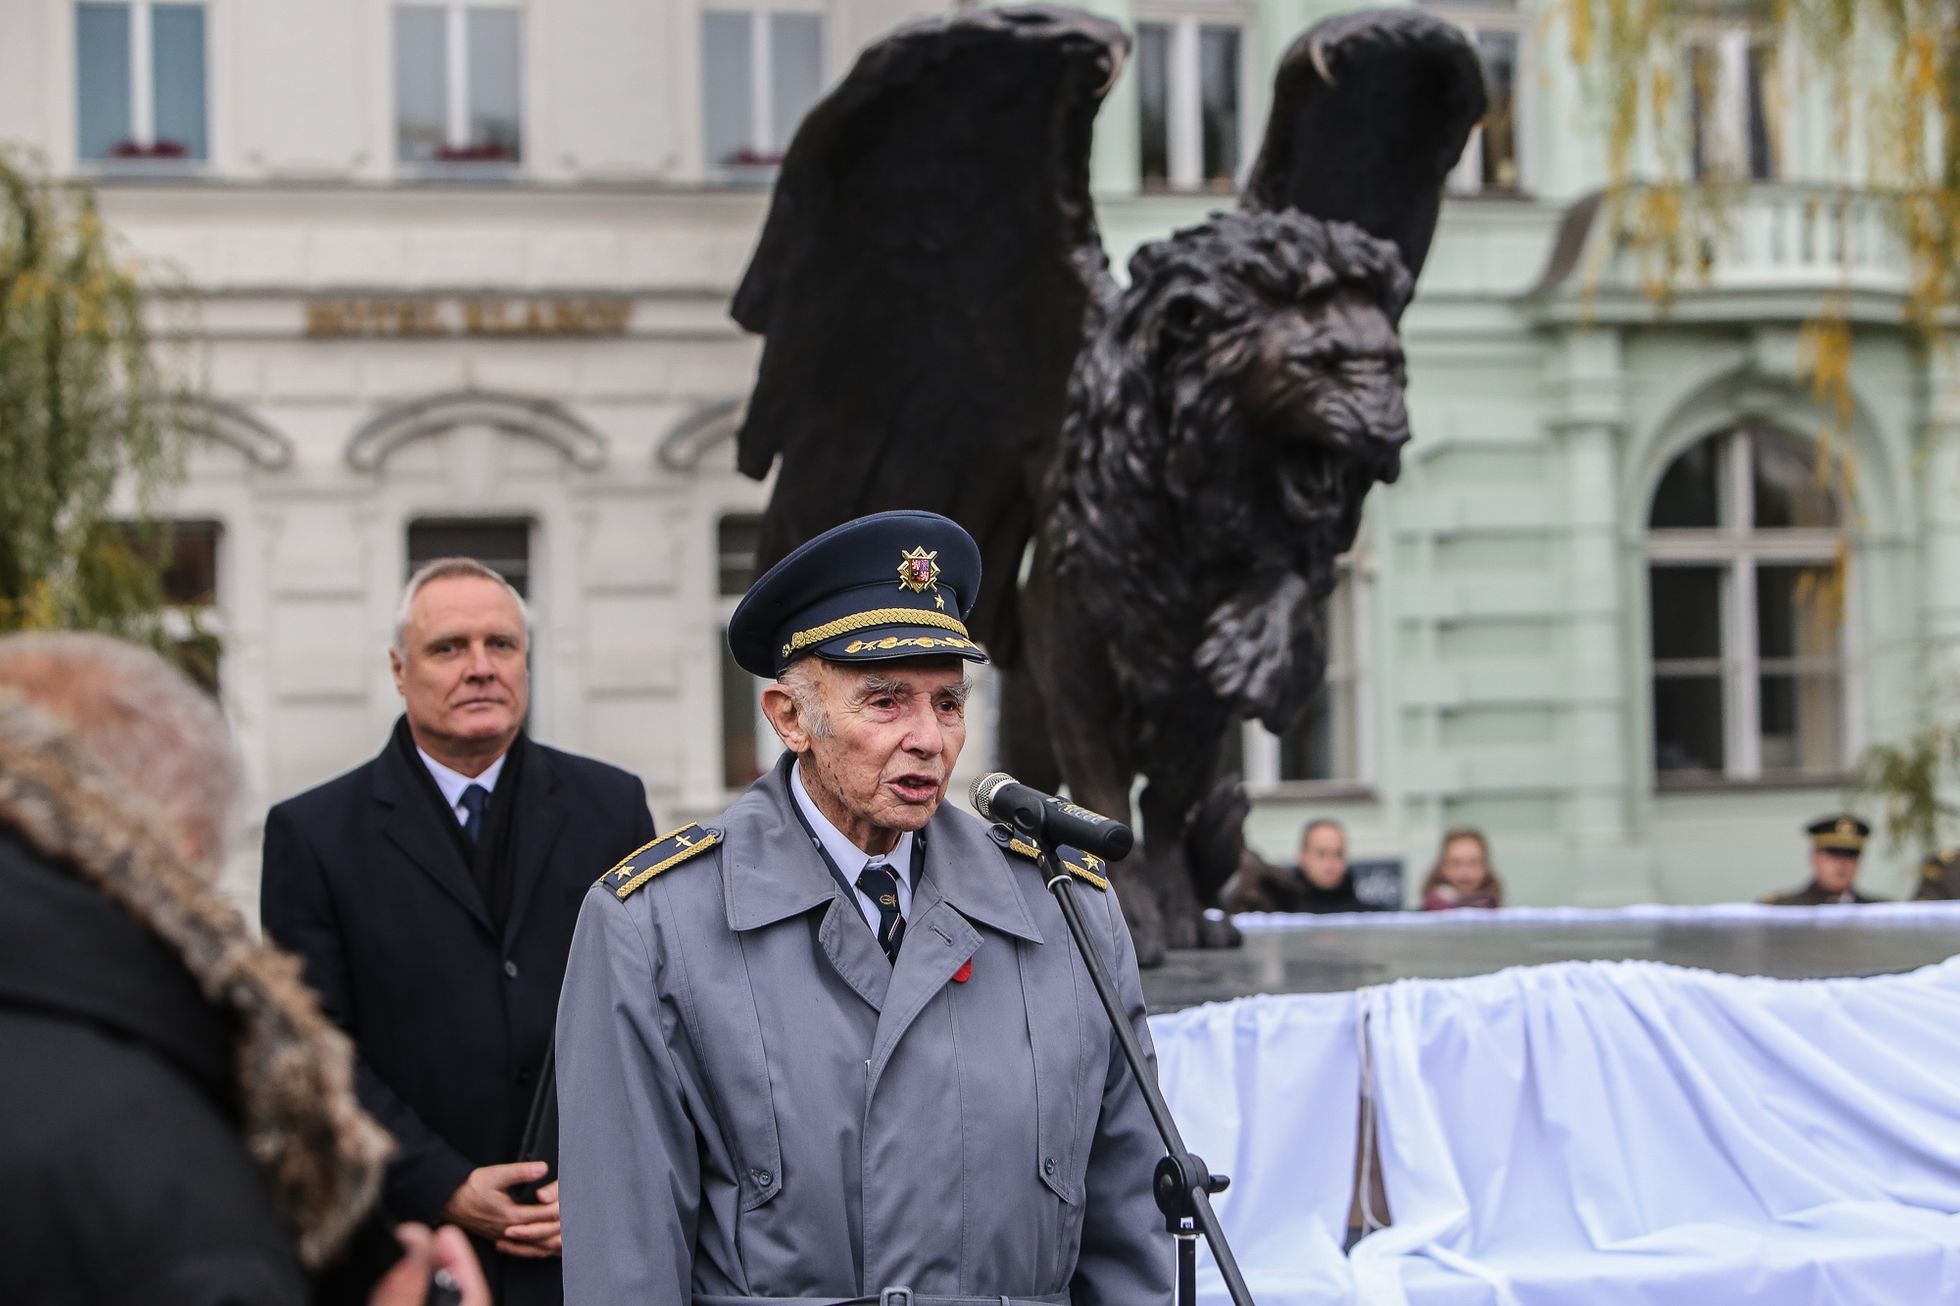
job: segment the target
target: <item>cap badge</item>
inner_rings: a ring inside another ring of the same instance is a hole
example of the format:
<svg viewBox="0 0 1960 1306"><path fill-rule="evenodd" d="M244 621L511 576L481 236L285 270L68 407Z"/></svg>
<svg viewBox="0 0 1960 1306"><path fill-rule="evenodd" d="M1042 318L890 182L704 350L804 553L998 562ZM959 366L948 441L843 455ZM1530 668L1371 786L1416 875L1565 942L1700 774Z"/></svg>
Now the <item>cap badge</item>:
<svg viewBox="0 0 1960 1306"><path fill-rule="evenodd" d="M936 562L937 551L928 552L919 546L908 552L901 552L901 561L897 569L901 587L915 593L922 593L935 588L941 570Z"/></svg>

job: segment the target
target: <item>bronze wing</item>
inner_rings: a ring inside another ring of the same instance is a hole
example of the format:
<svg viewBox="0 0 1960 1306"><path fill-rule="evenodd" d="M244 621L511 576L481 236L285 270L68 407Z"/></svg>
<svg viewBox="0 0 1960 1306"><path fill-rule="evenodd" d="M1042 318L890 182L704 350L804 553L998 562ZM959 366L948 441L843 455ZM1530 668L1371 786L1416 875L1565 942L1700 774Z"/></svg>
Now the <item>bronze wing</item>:
<svg viewBox="0 0 1960 1306"><path fill-rule="evenodd" d="M1016 635L1013 597L1043 475L1053 455L1091 289L1106 273L1087 180L1093 118L1129 47L1118 26L1075 10L1029 7L985 10L902 27L865 50L846 79L807 115L787 152L764 229L732 305L738 324L765 337L759 371L738 440L738 468L758 480L779 462L757 562L764 567L823 529L868 512L915 507L946 513L974 535L982 551L986 579L969 628L998 655L1011 655Z"/></svg>
<svg viewBox="0 0 1960 1306"><path fill-rule="evenodd" d="M1419 275L1433 237L1445 182L1487 107L1483 73L1476 51L1456 27L1415 7L1350 12L1322 20L1302 34L1281 58L1265 138L1241 199L1242 207L1253 210L1296 210L1327 221L1347 221L1397 246L1412 280Z"/></svg>

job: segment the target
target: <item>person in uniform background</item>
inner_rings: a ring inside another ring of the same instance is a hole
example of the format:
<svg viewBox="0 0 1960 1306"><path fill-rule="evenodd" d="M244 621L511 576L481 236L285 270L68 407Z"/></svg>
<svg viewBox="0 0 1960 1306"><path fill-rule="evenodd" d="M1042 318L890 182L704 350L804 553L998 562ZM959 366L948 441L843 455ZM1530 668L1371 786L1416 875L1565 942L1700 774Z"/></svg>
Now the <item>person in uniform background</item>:
<svg viewBox="0 0 1960 1306"><path fill-rule="evenodd" d="M1920 877L1913 896L1913 901L1942 901L1960 899L1960 849L1946 848L1930 854L1922 861Z"/></svg>
<svg viewBox="0 0 1960 1306"><path fill-rule="evenodd" d="M1488 841L1481 830L1468 826L1449 829L1443 836L1437 860L1422 887L1421 909L1425 911L1465 908L1495 909L1502 905L1503 887L1491 864Z"/></svg>
<svg viewBox="0 0 1960 1306"><path fill-rule="evenodd" d="M518 1155L551 1036L559 988L580 902L592 876L654 833L643 785L630 773L529 741L522 731L529 704L527 618L521 598L497 573L473 559L442 559L420 568L403 590L390 662L405 709L382 753L356 770L272 808L265 827L261 913L267 935L299 955L324 1008L355 1040L361 1100L397 1140L383 1194L393 1218L459 1224L475 1238L500 1306L548 1306L561 1300L556 1183L546 1182L547 1162Z"/></svg>
<svg viewBox="0 0 1960 1306"><path fill-rule="evenodd" d="M1821 817L1804 828L1811 842L1809 883L1794 891L1765 896L1762 901L1777 906L1805 906L1835 903L1871 903L1885 900L1858 892L1855 886L1862 852L1870 835L1870 825L1850 813Z"/></svg>
<svg viewBox="0 0 1960 1306"><path fill-rule="evenodd" d="M137 1302L152 1306L305 1306L315 1278L362 1225L379 1189L389 1139L355 1100L350 1050L282 955L260 942L214 884L235 831L241 764L217 704L154 652L100 635L65 632L0 637L0 985L0 1164L9 1179L0 1195L0 1299L12 1306ZM464 1306L489 1306L488 1289L458 1231L407 1227L379 1239L399 1261L372 1295L369 1306L420 1306L438 1264L458 1279Z"/></svg>
<svg viewBox="0 0 1960 1306"><path fill-rule="evenodd" d="M557 1026L567 1299L669 1306L851 1301L905 1286L922 1306L1145 1305L1170 1301L1174 1252L1150 1193L1161 1144L1028 843L942 803L965 736L966 663L986 660L963 626L981 583L979 550L955 523L931 513L891 512L856 520L809 541L763 575L734 612L728 638L738 664L774 681L761 702L787 753L713 824L686 827L633 855L591 886L573 945ZM1083 908L1140 1041L1150 1047L1129 931L1096 859L1069 855Z"/></svg>

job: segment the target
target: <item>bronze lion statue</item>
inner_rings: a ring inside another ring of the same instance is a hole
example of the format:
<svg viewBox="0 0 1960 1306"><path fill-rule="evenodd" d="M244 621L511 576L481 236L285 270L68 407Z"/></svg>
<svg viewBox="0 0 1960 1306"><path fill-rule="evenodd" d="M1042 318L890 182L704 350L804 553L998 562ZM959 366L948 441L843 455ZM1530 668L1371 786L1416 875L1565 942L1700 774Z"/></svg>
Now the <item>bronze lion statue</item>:
<svg viewBox="0 0 1960 1306"><path fill-rule="evenodd" d="M1318 613L1374 483L1395 479L1408 430L1398 324L1433 235L1443 183L1485 106L1480 63L1458 30L1413 8L1340 15L1310 28L1281 59L1264 143L1236 210L1138 249L1123 287L1108 272L1087 182L1094 113L1122 68L1129 42L1111 22L1076 10L987 8L902 28L873 45L797 131L733 313L765 343L737 452L745 473L777 476L763 531L761 566L828 526L881 508L930 508L958 519L980 542L987 576L970 627L1002 669L1001 762L1025 782L1125 820L1140 775L1143 854L1116 875L1142 964L1158 962L1167 946L1230 943L1236 932L1203 912L1242 861L1245 797L1225 746L1242 718L1287 728L1320 684L1326 660Z"/></svg>
<svg viewBox="0 0 1960 1306"><path fill-rule="evenodd" d="M1257 718L1278 732L1292 723L1322 681L1326 652L1318 615L1335 582L1334 560L1352 545L1368 488L1396 477L1407 429L1402 348L1394 327L1413 285L1393 246L1353 226L1289 211L1227 214L1138 250L1126 290L1112 290L1102 325L1076 362L1058 458L1047 482L1030 579L1021 596L1027 668L1007 722L1003 764L1037 788L1065 778L1075 801L1102 812L1127 812L1132 779L1141 774L1146 871L1122 876L1133 931L1178 946L1223 939L1225 929L1200 915L1239 864L1238 815L1235 759L1218 758L1233 720ZM1112 636L1084 642L1084 629Z"/></svg>

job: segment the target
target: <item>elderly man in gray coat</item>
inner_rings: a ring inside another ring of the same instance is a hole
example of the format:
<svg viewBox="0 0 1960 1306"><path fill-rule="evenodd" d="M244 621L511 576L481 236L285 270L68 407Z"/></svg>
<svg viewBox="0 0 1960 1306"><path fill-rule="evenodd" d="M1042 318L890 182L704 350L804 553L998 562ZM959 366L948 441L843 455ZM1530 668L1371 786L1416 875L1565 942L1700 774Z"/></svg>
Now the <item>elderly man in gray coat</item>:
<svg viewBox="0 0 1960 1306"><path fill-rule="evenodd" d="M761 704L788 753L714 823L679 830L621 862L589 890L574 940L557 1025L565 1292L573 1306L761 1306L891 1300L926 1306L1146 1306L1172 1299L1173 1248L1150 1194L1160 1143L1060 915L1022 841L941 803L964 737L965 661L985 661L962 624L979 589L979 551L958 525L929 513L894 512L857 520L811 540L759 579L731 620L730 643L740 665L775 680ZM1114 893L1089 891L1083 905L1140 1040L1150 1047L1131 942Z"/></svg>

